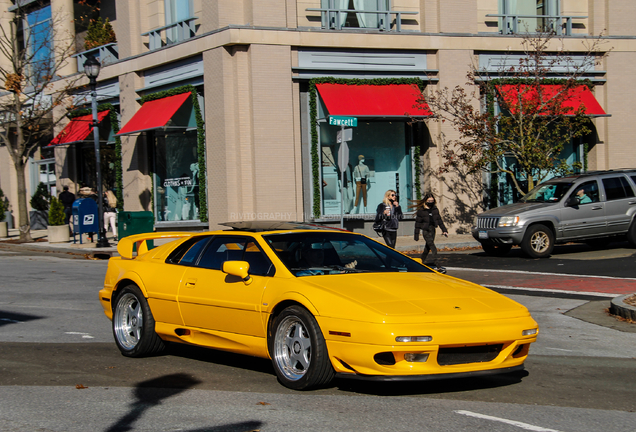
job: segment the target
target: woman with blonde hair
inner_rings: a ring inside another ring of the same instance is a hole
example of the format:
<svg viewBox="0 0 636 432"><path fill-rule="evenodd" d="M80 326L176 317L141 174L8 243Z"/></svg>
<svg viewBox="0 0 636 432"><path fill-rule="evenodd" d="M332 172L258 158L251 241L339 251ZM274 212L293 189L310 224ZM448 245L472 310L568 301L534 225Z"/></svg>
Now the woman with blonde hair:
<svg viewBox="0 0 636 432"><path fill-rule="evenodd" d="M397 193L393 190L387 190L384 196L382 203L379 204L376 210L376 216L374 225L374 229L378 230L376 227L381 227L379 230L385 241L386 245L395 249L397 235L397 231L399 226L399 220L403 219L403 214L397 198Z"/></svg>
<svg viewBox="0 0 636 432"><path fill-rule="evenodd" d="M117 241L116 214L117 203L117 199L115 195L111 190L107 190L104 194L103 199L104 221L104 228L107 233L109 226L109 223L112 228L113 236L115 241Z"/></svg>

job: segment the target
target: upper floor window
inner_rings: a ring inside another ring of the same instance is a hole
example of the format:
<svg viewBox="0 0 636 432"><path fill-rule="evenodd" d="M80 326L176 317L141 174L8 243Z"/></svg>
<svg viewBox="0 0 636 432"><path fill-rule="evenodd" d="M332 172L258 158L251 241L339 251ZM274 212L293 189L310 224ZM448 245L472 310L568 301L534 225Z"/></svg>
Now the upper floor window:
<svg viewBox="0 0 636 432"><path fill-rule="evenodd" d="M29 81L33 85L45 80L42 78L51 74L52 64L52 24L51 5L46 6L32 11L26 14L26 21L24 24L24 44L27 51Z"/></svg>
<svg viewBox="0 0 636 432"><path fill-rule="evenodd" d="M193 16L192 0L165 0L165 16L166 25L176 24L184 21ZM178 27L173 27L166 30L166 34L167 44L178 42L180 40Z"/></svg>
<svg viewBox="0 0 636 432"><path fill-rule="evenodd" d="M500 32L504 34L544 32L552 31L559 34L562 23L562 18L560 15L560 4L559 0L499 0L499 6L500 14L505 16L500 19Z"/></svg>
<svg viewBox="0 0 636 432"><path fill-rule="evenodd" d="M385 22L389 10L390 12L390 0L321 0L321 8L327 8L331 11L322 16L328 17L329 23L323 23L323 26L329 28L339 27L368 28L372 29L383 28L389 23Z"/></svg>

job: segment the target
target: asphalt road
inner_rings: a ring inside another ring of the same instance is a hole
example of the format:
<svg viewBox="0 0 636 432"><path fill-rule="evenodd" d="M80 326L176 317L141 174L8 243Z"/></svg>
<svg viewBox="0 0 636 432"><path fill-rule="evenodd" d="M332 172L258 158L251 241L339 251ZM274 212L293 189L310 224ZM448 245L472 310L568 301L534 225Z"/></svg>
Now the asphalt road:
<svg viewBox="0 0 636 432"><path fill-rule="evenodd" d="M630 431L636 422L636 334L588 322L571 315L596 303L581 299L510 295L528 307L542 330L522 373L469 380L452 380L421 383L369 383L338 379L331 388L310 392L293 392L278 384L269 361L182 345L173 346L166 355L143 359L129 359L120 355L113 342L109 323L97 301L97 292L102 282L107 262L9 253L0 253L0 403L0 431L96 431L137 430L232 431L272 430L465 431L481 430L498 431ZM573 266L584 260L586 272L606 272L602 265L590 264L593 260L555 258L537 263L520 257L488 258L474 252L442 256L446 261L484 268L500 263L507 266L552 265L556 259ZM634 262L633 256L611 258L612 265L623 266L619 261Z"/></svg>

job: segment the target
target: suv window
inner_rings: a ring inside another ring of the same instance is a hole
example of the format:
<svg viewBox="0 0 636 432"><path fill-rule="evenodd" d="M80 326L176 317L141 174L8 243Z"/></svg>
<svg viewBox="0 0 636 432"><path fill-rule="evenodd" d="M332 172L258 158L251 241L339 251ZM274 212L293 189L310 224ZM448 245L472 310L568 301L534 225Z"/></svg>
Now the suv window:
<svg viewBox="0 0 636 432"><path fill-rule="evenodd" d="M555 183L545 183L538 186L531 191L520 200L520 202L545 202L554 203L560 201L574 183L568 182L557 182Z"/></svg>
<svg viewBox="0 0 636 432"><path fill-rule="evenodd" d="M630 197L634 197L634 193L626 178L621 176L617 177L606 178L602 179L603 185L606 193L606 197L607 201L616 200L625 198Z"/></svg>
<svg viewBox="0 0 636 432"><path fill-rule="evenodd" d="M597 180L591 180L583 183L577 186L570 196L571 197L577 197L579 200L579 204L595 203L600 201L599 194L599 189Z"/></svg>

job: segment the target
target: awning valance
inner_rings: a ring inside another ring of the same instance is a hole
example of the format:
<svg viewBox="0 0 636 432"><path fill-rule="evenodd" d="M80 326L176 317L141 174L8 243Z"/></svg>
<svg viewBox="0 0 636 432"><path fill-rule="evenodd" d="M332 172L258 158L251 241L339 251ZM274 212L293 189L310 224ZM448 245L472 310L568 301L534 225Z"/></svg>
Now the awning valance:
<svg viewBox="0 0 636 432"><path fill-rule="evenodd" d="M49 146L68 144L84 141L93 130L92 123L93 125L93 118L91 113L87 115L79 116L72 119L58 135L50 142ZM97 113L98 124L109 114L109 110L105 110Z"/></svg>
<svg viewBox="0 0 636 432"><path fill-rule="evenodd" d="M541 96L539 93L539 89L535 86L524 84L507 84L505 85L497 85L496 87L508 110L513 114L518 114L519 104L533 106L541 101L545 103L556 97L562 91L563 86L556 84L544 84L540 85ZM595 117L608 116L587 86L580 85L567 90L567 94L562 97L561 107L564 109L563 115L574 115L582 105L586 116ZM539 115L548 115L548 112L541 114Z"/></svg>
<svg viewBox="0 0 636 432"><path fill-rule="evenodd" d="M416 84L366 85L353 85L324 83L316 85L319 93L327 108L329 115L335 115L374 118L396 118L425 117L433 115L424 101L418 104L422 94Z"/></svg>
<svg viewBox="0 0 636 432"><path fill-rule="evenodd" d="M132 134L157 129L164 128L168 123L177 111L191 95L191 91L171 96L146 102L141 107L134 115L122 128L116 135L117 136Z"/></svg>

